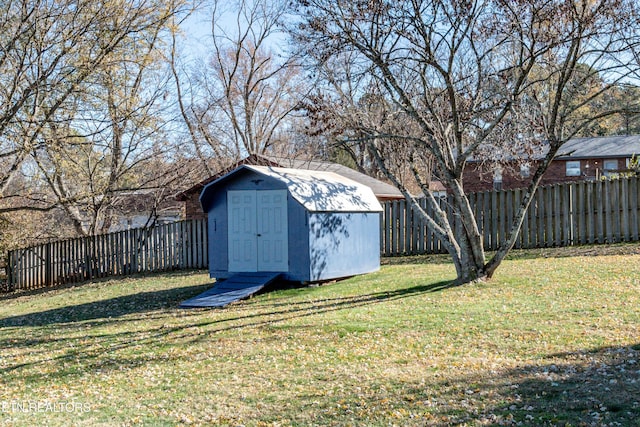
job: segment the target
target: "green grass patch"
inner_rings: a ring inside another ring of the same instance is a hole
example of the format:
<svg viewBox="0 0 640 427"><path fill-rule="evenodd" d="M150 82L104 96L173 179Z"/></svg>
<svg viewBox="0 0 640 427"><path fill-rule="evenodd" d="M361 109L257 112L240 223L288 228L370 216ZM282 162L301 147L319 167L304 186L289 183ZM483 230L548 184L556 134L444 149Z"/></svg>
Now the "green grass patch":
<svg viewBox="0 0 640 427"><path fill-rule="evenodd" d="M610 425L639 426L640 409L640 256L635 245L605 250L598 256L592 253L517 253L505 262L492 282L450 288L455 271L443 256L387 259L379 272L321 286L275 290L219 310L177 308L179 302L207 289L211 284L206 274L198 272L169 274L98 282L36 294L0 296L0 425L107 425L245 425L249 426L326 425Z"/></svg>

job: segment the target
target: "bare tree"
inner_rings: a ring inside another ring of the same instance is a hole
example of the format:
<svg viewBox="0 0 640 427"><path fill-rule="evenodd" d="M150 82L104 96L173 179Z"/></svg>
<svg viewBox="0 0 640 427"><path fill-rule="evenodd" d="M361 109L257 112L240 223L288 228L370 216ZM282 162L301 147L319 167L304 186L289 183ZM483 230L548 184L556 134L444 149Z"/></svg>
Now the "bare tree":
<svg viewBox="0 0 640 427"><path fill-rule="evenodd" d="M179 64L175 38L172 63L181 113L193 141L200 156L206 157L209 152L214 158L232 161L249 154L263 154L273 149L284 140L283 135L289 126L288 121L298 104L302 85L302 74L296 57L278 48L285 40L280 25L286 11L286 3L278 0L268 1L253 1L243 0L230 2L215 0L211 12L211 30L210 57L186 79Z"/></svg>
<svg viewBox="0 0 640 427"><path fill-rule="evenodd" d="M103 223L105 208L121 188L144 184L131 178L130 172L141 162L162 150L158 144L163 124L160 104L166 94L159 65L158 49L162 33L170 18L182 10L184 3L160 0L127 0L123 2L102 1L86 3L71 1L44 2L36 0L3 2L0 29L0 160L5 167L0 170L0 213L27 210L49 211L62 206L82 234L100 231L96 224Z"/></svg>
<svg viewBox="0 0 640 427"><path fill-rule="evenodd" d="M325 85L317 88L315 93L307 98L302 105L308 116L307 133L317 138L317 143L326 146L324 156L331 158L346 152L358 170L378 178L386 178L386 173L379 167L376 157L385 158L385 169L395 177L404 187L415 189L416 183L409 167L412 145L410 136L420 134L421 130L415 121L376 89L375 82L353 70L351 66L352 55L338 55L320 66L317 71ZM429 185L433 176L432 157L427 152L422 157L413 159L424 177L425 184ZM384 135L388 138L371 138L373 129L377 135ZM349 160L337 159L348 164Z"/></svg>
<svg viewBox="0 0 640 427"><path fill-rule="evenodd" d="M164 129L168 115L166 104L168 77L159 47L161 33L165 26L165 22L159 22L139 36L137 42L111 58L111 63L91 76L90 84L73 103L66 118L51 120L44 129L51 143L43 149L34 152L33 158L53 194L58 205L62 207L72 221L78 234L92 234L108 231L112 219L113 205L117 203L120 194L162 185L157 179L157 171L143 170L146 165L154 164L154 158L165 155L171 147Z"/></svg>
<svg viewBox="0 0 640 427"><path fill-rule="evenodd" d="M632 54L638 40L636 3L631 1L575 1L499 0L454 2L440 1L301 0L296 3L300 20L292 31L325 78L322 90L330 94L325 110L331 112L332 120L342 122L342 143L366 142L378 165L397 186L438 237L453 259L460 284L491 277L514 244L529 205L543 174L563 143L594 121L619 113L619 109L597 108L610 90L639 71ZM508 232L494 255L488 260L483 248L482 236L463 186L463 173L468 160L492 156L496 161L509 157L524 158L534 151L543 153ZM402 150L434 213L429 215L400 182L389 162L384 150ZM433 177L439 179L453 197L453 219L461 225L454 226L429 190L428 181L421 164L433 162ZM385 125L379 116L381 110L394 119L412 123L403 127ZM370 102L360 102L366 98L376 100L373 110Z"/></svg>

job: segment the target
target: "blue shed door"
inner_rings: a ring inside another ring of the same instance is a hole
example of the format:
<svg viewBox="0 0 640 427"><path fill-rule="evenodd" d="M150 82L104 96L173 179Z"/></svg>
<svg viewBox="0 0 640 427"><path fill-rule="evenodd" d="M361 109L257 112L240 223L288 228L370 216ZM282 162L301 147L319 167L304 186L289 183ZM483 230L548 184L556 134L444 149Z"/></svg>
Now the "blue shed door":
<svg viewBox="0 0 640 427"><path fill-rule="evenodd" d="M229 272L244 272L265 271L288 272L288 233L287 210L287 190L247 190L245 191L227 191L229 227L228 244L229 250Z"/></svg>

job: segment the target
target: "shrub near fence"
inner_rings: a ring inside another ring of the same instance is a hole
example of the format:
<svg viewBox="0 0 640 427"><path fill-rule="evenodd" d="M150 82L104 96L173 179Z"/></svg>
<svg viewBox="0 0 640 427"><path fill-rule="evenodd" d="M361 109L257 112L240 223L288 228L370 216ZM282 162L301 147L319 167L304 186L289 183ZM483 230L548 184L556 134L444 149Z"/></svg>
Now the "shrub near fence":
<svg viewBox="0 0 640 427"><path fill-rule="evenodd" d="M639 240L640 183L637 177L617 180L567 183L539 187L525 217L515 248L535 248L635 241ZM433 233L404 200L385 203L382 218L381 251L384 256L417 254L442 253L446 251ZM483 192L470 194L469 199L483 237L485 250L495 250L506 237L522 198L522 190L514 190ZM454 219L451 207L452 201L450 196L440 200L441 206L447 213L450 219ZM453 221L454 229L460 227L459 221ZM426 207L426 200L420 200L421 205L430 212Z"/></svg>
<svg viewBox="0 0 640 427"><path fill-rule="evenodd" d="M208 264L207 241L207 227L205 219L173 223L144 229L133 229L101 235L58 241L8 252L6 290L33 289L62 284L79 282L96 278L147 272L197 268L206 268Z"/></svg>

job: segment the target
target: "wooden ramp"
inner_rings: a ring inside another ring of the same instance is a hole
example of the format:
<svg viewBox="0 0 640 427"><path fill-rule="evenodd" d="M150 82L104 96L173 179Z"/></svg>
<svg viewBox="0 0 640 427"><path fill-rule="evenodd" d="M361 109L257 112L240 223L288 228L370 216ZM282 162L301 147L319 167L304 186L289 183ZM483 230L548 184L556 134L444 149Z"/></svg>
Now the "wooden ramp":
<svg viewBox="0 0 640 427"><path fill-rule="evenodd" d="M180 307L185 308L208 307L223 307L233 302L249 297L262 289L267 285L277 279L281 273L238 273L225 280L215 284L214 287L195 297L181 303Z"/></svg>

